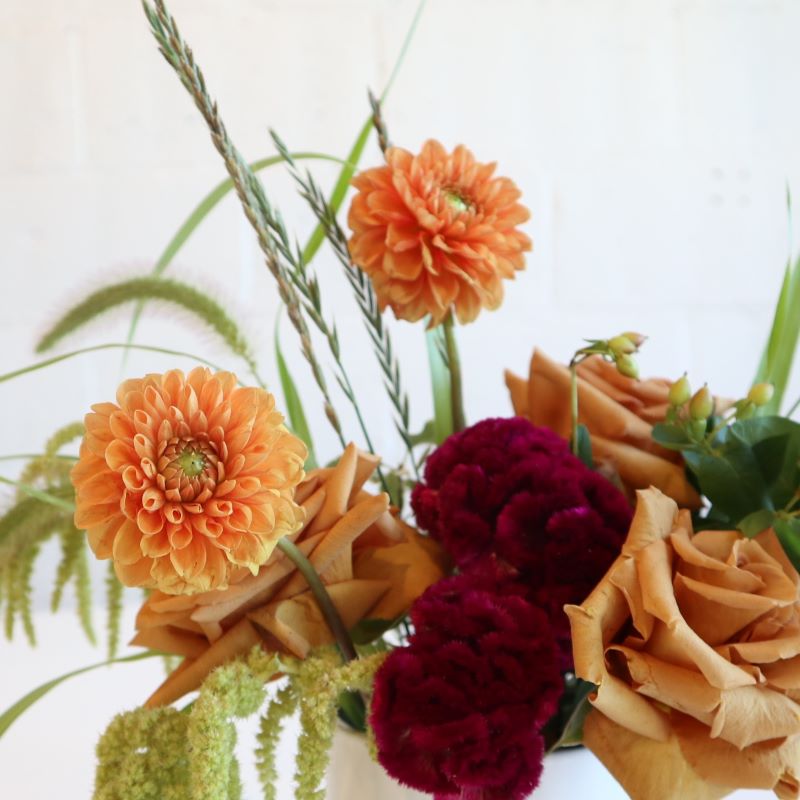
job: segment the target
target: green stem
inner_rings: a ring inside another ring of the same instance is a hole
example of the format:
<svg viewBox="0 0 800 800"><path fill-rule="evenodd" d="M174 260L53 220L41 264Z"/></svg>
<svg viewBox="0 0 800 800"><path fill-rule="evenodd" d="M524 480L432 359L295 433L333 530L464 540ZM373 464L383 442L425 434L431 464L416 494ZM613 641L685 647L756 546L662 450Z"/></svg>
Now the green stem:
<svg viewBox="0 0 800 800"><path fill-rule="evenodd" d="M444 337L450 375L453 428L454 432L462 431L466 426L463 402L462 373L455 336L453 316L449 314L443 324Z"/></svg>
<svg viewBox="0 0 800 800"><path fill-rule="evenodd" d="M579 439L578 435L579 417L578 383L577 374L577 362L573 359L570 363L570 398L571 420L571 446L572 452L575 456L579 456Z"/></svg>
<svg viewBox="0 0 800 800"><path fill-rule="evenodd" d="M356 659L357 655L354 645L347 629L320 577L309 560L291 541L284 537L278 540L277 546L295 565L306 580L317 602L325 620L337 643L345 662Z"/></svg>
<svg viewBox="0 0 800 800"><path fill-rule="evenodd" d="M800 407L800 396L785 415L787 418L791 418L794 414Z"/></svg>

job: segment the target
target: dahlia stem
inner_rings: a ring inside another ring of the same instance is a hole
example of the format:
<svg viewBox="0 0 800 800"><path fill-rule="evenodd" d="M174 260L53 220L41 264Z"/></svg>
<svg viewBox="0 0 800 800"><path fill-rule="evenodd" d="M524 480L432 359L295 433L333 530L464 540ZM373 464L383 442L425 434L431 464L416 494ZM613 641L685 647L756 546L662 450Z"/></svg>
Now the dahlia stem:
<svg viewBox="0 0 800 800"><path fill-rule="evenodd" d="M284 537L279 539L276 546L292 561L306 580L317 602L325 620L335 639L345 662L355 660L357 655L353 642L343 621L320 577L309 560L291 541Z"/></svg>
<svg viewBox="0 0 800 800"><path fill-rule="evenodd" d="M579 412L578 399L577 363L574 359L570 363L570 397L571 419L571 446L572 452L575 456L579 456L578 416Z"/></svg>
<svg viewBox="0 0 800 800"><path fill-rule="evenodd" d="M453 433L462 431L466 426L463 404L463 393L461 368L455 335L453 318L452 313L447 316L443 324L444 337L451 383L451 394L453 429Z"/></svg>

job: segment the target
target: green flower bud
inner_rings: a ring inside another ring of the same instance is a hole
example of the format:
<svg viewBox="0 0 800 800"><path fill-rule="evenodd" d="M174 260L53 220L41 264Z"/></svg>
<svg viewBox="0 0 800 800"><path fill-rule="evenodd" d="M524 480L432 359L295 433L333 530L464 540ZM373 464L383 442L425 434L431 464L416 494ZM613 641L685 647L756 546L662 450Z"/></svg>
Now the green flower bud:
<svg viewBox="0 0 800 800"><path fill-rule="evenodd" d="M668 397L670 405L677 407L681 406L688 402L691 396L691 387L686 373L679 379L670 385Z"/></svg>
<svg viewBox="0 0 800 800"><path fill-rule="evenodd" d="M690 415L693 420L706 420L711 414L713 410L713 398L706 384L701 389L697 391L691 399L689 409Z"/></svg>
<svg viewBox="0 0 800 800"><path fill-rule="evenodd" d="M631 354L636 352L637 348L634 342L625 335L618 335L608 341L608 345L609 347L615 355Z"/></svg>
<svg viewBox="0 0 800 800"><path fill-rule="evenodd" d="M690 438L695 441L700 441L705 437L707 429L707 419L691 419L688 424L688 430Z"/></svg>
<svg viewBox="0 0 800 800"><path fill-rule="evenodd" d="M621 354L615 358L616 367L619 373L627 377L634 379L638 379L639 375L638 367L634 359L629 354Z"/></svg>
<svg viewBox="0 0 800 800"><path fill-rule="evenodd" d="M759 407L768 404L771 400L774 394L774 386L770 383L758 383L751 388L746 398L755 405Z"/></svg>

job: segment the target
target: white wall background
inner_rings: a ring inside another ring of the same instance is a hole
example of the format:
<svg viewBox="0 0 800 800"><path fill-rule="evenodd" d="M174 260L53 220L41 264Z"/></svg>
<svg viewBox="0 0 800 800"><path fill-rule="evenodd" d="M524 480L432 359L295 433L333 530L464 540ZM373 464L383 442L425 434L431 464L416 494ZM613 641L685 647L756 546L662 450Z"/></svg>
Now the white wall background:
<svg viewBox="0 0 800 800"><path fill-rule="evenodd" d="M677 376L684 370L722 394L742 395L756 366L787 255L786 184L800 192L800 105L797 101L799 3L785 0L430 0L385 112L393 142L416 150L427 137L469 145L481 160L493 160L519 184L534 215L528 229L536 244L526 272L510 287L503 309L460 331L470 419L510 411L501 376L504 366L523 372L535 343L564 359L586 338L634 328L652 336L641 359L642 373ZM148 270L195 203L224 175L195 107L155 50L137 0L0 0L0 374L31 363L36 339L57 314L94 287ZM415 0L174 0L170 5L206 74L234 140L249 159L272 153L266 128L274 126L292 148L346 154L367 113L366 88L382 89L415 9ZM123 666L98 678L82 678L30 712L0 744L0 794L24 798L87 796L91 782L91 750L111 711L137 704L158 677L157 665ZM272 338L277 296L236 202L229 197L181 252L170 273L215 293L228 304L256 347L263 375L277 388ZM110 398L122 374L118 352L73 360L0 386L2 453L37 452L55 427L81 417L90 403ZM347 285L332 257L323 252L317 261L328 314L336 318L354 380L366 399L368 424L387 458L398 453L390 417ZM0 708L52 675L99 659L101 654L84 645L71 615L51 622L39 650L0 642ZM192 351L241 370L214 338L185 317L160 309L142 324L139 342ZM394 328L417 426L431 409L421 328L401 325ZM314 225L284 172L264 174L267 190L302 240ZM322 457L336 453L288 325L281 336L302 387ZM113 316L65 342L65 349L125 338L128 313ZM165 357L135 353L125 370L130 375L190 364ZM47 551L37 577L44 609L56 554ZM332 184L336 170L319 162L312 169L325 186ZM380 154L372 144L362 163L377 164ZM13 476L19 466L5 462L0 473Z"/></svg>

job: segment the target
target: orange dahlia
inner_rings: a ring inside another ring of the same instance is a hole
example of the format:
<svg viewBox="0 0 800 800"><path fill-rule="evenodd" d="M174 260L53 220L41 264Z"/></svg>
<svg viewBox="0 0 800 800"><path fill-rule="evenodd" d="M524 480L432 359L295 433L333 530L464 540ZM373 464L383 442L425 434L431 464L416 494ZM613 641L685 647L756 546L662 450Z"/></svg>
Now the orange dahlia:
<svg viewBox="0 0 800 800"><path fill-rule="evenodd" d="M461 323L474 320L482 307L496 309L503 298L502 278L512 279L524 266L523 253L531 248L531 240L516 227L529 218L529 211L518 202L521 193L511 179L493 176L496 164L478 164L470 151L460 144L450 155L438 141L428 140L417 157L397 146L386 151L387 165L363 171L352 182L358 191L350 206L348 222L353 234L348 244L354 263L370 276L381 308L391 307L397 318L414 322L430 314L432 326L441 323L452 309Z"/></svg>
<svg viewBox="0 0 800 800"><path fill-rule="evenodd" d="M87 531L90 546L99 559L113 559L117 574L124 585L156 588L168 594L186 594L223 588L249 570L253 575L267 561L278 538L296 531L302 523L303 511L294 501L294 489L304 476L305 445L286 429L271 394L261 389L238 387L235 375L197 367L186 376L178 370L125 381L117 390L117 403L96 404L85 418L86 432L71 476L76 492L75 526Z"/></svg>

